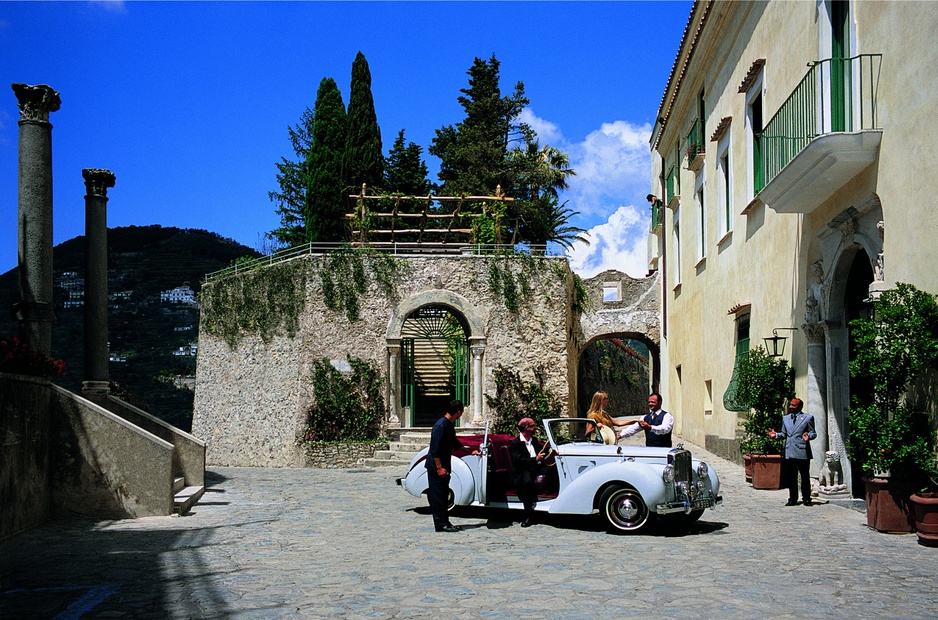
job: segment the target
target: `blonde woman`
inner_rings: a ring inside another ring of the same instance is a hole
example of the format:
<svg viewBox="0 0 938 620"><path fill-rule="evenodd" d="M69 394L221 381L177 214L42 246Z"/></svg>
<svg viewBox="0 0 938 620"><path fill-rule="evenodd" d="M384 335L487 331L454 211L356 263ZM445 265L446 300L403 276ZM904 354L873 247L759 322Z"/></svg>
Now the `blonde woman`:
<svg viewBox="0 0 938 620"><path fill-rule="evenodd" d="M617 440L616 435L612 427L619 426L626 426L628 423L621 423L613 419L604 408L608 404L609 398L607 393L599 391L594 394L587 417L596 422L601 436L604 442L608 445L614 445Z"/></svg>

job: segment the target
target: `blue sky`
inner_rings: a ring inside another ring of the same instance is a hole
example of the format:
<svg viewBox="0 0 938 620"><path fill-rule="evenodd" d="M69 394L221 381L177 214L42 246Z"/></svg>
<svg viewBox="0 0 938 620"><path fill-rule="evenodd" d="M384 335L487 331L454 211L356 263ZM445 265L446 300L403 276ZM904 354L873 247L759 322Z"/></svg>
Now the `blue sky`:
<svg viewBox="0 0 938 620"><path fill-rule="evenodd" d="M434 178L439 161L425 153L437 128L463 120L457 100L474 57L500 59L502 92L523 80L530 103L524 114L543 142L567 151L577 175L563 198L580 214L573 223L589 230L593 243L571 253L571 263L583 276L614 267L640 277L646 270L649 175L648 137L691 7L691 2L73 2L0 2L0 83L6 90L0 108L0 273L16 266L18 107L10 83L47 84L60 92L61 109L51 114L53 150L54 236L56 244L84 233L84 168L107 168L116 174L116 186L109 190L108 225L159 225L207 229L256 248L262 235L280 223L266 193L276 188L275 163L292 152L286 132L314 102L320 79L333 76L347 105L352 62L360 49L369 61L376 110L386 152L400 129L422 148Z"/></svg>

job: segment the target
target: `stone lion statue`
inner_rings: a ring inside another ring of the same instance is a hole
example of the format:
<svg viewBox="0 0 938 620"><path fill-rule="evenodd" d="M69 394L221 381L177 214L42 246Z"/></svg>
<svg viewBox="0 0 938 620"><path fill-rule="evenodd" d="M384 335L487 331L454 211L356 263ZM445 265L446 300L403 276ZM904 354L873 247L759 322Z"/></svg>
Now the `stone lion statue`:
<svg viewBox="0 0 938 620"><path fill-rule="evenodd" d="M838 491L842 491L846 489L842 467L838 451L827 451L825 454L825 461L819 473L819 487L826 492Z"/></svg>

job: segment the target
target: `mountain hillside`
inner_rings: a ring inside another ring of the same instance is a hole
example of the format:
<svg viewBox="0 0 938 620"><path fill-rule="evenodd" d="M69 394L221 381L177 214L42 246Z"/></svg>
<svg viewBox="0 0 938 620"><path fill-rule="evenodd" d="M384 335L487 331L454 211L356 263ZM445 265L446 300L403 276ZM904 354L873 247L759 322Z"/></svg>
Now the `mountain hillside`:
<svg viewBox="0 0 938 620"><path fill-rule="evenodd" d="M110 379L126 391L125 398L186 431L191 426L195 364L198 336L199 309L187 292L186 286L197 296L205 274L225 267L235 259L244 256L259 257L257 252L234 241L204 230L183 229L155 225L112 228L108 230L108 264ZM67 375L55 380L59 385L80 393L83 376L83 318L84 236L79 236L55 246L53 254L55 286L53 297L57 319L53 329L53 356L64 359L69 367ZM8 310L18 298L17 268L0 276L0 308ZM8 338L18 334L18 323L4 310L0 315L0 337ZM161 300L161 294L175 290L174 301Z"/></svg>

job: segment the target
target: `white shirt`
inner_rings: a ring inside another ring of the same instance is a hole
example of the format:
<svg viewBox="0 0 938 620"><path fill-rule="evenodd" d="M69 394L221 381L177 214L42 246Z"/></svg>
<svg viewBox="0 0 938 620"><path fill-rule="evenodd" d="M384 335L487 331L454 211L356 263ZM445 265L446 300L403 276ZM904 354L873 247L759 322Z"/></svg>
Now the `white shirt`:
<svg viewBox="0 0 938 620"><path fill-rule="evenodd" d="M537 457L531 440L526 438L522 433L519 438L524 442L531 457Z"/></svg>
<svg viewBox="0 0 938 620"><path fill-rule="evenodd" d="M674 422L673 416L664 410L664 416L660 425L655 426L651 426L650 431L656 434L662 435L671 432ZM640 424L632 424L626 429L620 432L619 437L623 438L632 436L644 430ZM651 413L654 415L663 410L659 409Z"/></svg>

